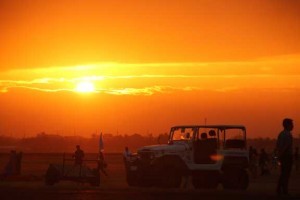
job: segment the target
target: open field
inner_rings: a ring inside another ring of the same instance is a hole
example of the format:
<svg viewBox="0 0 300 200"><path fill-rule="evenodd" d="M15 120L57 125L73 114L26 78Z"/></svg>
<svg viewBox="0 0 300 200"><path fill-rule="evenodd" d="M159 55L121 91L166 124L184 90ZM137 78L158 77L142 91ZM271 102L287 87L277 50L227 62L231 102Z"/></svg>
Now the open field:
<svg viewBox="0 0 300 200"><path fill-rule="evenodd" d="M24 154L22 165L22 175L27 178L21 181L0 181L0 188L1 200L12 199L39 199L48 200L52 199L59 200L70 199L74 200L79 199L126 200L132 200L136 199L140 200L157 199L173 199L177 200L182 199L255 199L276 199L275 191L278 175L278 170L273 170L271 175L263 177L259 176L255 179L251 178L250 187L245 191L237 191L223 190L221 186L216 190L195 190L190 183L187 188L173 189L147 188L138 188L128 187L125 180L125 172L122 159L121 154L109 154L105 156L108 163L108 177L101 176L101 183L100 187L93 187L86 183L84 184L67 181L62 181L52 186L46 186L44 183L44 175L50 163L62 163L63 158L63 154ZM300 171L293 170L290 186L291 199L300 199ZM0 167L3 168L8 159L8 154L0 154ZM88 154L87 157L91 159L96 158L96 154Z"/></svg>

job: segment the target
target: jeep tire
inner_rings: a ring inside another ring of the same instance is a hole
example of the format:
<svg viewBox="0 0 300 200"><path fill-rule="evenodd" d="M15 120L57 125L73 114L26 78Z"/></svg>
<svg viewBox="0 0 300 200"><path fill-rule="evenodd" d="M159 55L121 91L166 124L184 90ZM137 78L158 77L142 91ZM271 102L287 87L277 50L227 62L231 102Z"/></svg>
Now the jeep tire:
<svg viewBox="0 0 300 200"><path fill-rule="evenodd" d="M247 171L244 169L239 169L234 170L226 170L224 173L222 181L223 187L225 189L245 190L248 188L249 182L249 177Z"/></svg>
<svg viewBox="0 0 300 200"><path fill-rule="evenodd" d="M170 167L165 167L161 174L160 185L161 187L166 188L179 188L181 184L182 178L181 174L173 165L173 169L170 165Z"/></svg>

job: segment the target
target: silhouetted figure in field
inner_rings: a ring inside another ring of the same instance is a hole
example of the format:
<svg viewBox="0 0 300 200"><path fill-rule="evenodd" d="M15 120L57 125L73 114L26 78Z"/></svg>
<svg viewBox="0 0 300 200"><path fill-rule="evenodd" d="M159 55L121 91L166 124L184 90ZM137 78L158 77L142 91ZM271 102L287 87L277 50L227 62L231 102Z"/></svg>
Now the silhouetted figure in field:
<svg viewBox="0 0 300 200"><path fill-rule="evenodd" d="M3 177L7 177L11 176L20 175L21 173L21 168L22 152L18 153L14 150L11 150L10 152L9 159L6 165L5 166L4 171L2 175Z"/></svg>
<svg viewBox="0 0 300 200"><path fill-rule="evenodd" d="M20 152L16 155L16 173L17 175L21 175L21 167L23 154L24 153Z"/></svg>
<svg viewBox="0 0 300 200"><path fill-rule="evenodd" d="M107 164L104 158L104 155L102 151L100 151L98 157L98 166L97 170L102 172L105 176L109 176L108 175L105 169L107 168Z"/></svg>
<svg viewBox="0 0 300 200"><path fill-rule="evenodd" d="M276 148L272 153L272 158L271 156L272 161L271 159L271 165L272 169L277 169L278 165L278 156L276 150Z"/></svg>
<svg viewBox="0 0 300 200"><path fill-rule="evenodd" d="M84 156L85 156L84 152L80 147L80 145L76 145L76 151L74 153L73 157L75 160L75 165L82 165Z"/></svg>
<svg viewBox="0 0 300 200"><path fill-rule="evenodd" d="M126 146L124 151L123 154L123 158L124 162L125 162L129 161L132 154L127 146Z"/></svg>
<svg viewBox="0 0 300 200"><path fill-rule="evenodd" d="M17 171L17 154L15 150L11 150L10 153L9 160L5 167L3 176L6 177L13 176L11 175L16 175Z"/></svg>
<svg viewBox="0 0 300 200"><path fill-rule="evenodd" d="M190 140L191 139L190 134L191 133L187 132L185 138L185 139Z"/></svg>
<svg viewBox="0 0 300 200"><path fill-rule="evenodd" d="M282 124L284 128L284 130L280 132L278 136L277 143L276 147L281 169L277 187L277 194L280 195L288 195L288 185L291 172L293 164L293 137L291 131L292 131L294 126L293 124L293 120L288 118L284 119Z"/></svg>
<svg viewBox="0 0 300 200"><path fill-rule="evenodd" d="M265 175L269 175L270 174L269 165L269 159L268 155L265 150L266 149L262 148L259 156L259 164L261 171L261 176Z"/></svg>
<svg viewBox="0 0 300 200"><path fill-rule="evenodd" d="M299 147L296 147L294 152L294 156L295 170L298 171L299 169L299 160L300 162L299 153Z"/></svg>
<svg viewBox="0 0 300 200"><path fill-rule="evenodd" d="M249 159L250 161L253 154L254 150L253 146L249 146L249 151L248 149L249 155Z"/></svg>
<svg viewBox="0 0 300 200"><path fill-rule="evenodd" d="M129 168L129 164L130 166L129 162L131 158L132 154L128 147L126 146L123 153L123 159L125 166L126 170L130 169Z"/></svg>
<svg viewBox="0 0 300 200"><path fill-rule="evenodd" d="M259 156L256 149L254 148L252 148L251 150L251 154L249 151L249 167L251 174L251 175L253 178L257 178L258 169L259 161Z"/></svg>

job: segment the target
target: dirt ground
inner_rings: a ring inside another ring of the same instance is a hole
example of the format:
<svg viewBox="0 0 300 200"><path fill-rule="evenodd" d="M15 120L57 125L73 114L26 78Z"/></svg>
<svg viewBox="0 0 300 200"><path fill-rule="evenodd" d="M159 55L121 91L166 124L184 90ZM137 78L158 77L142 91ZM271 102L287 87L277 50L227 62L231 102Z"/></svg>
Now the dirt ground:
<svg viewBox="0 0 300 200"><path fill-rule="evenodd" d="M171 189L149 188L142 188L128 187L125 180L125 172L121 155L113 154L106 157L108 164L108 177L101 175L101 185L98 187L91 186L87 183L80 183L68 181L62 181L52 186L46 186L43 178L49 163L57 163L61 162L61 155L37 155L24 157L24 161L22 169L22 174L28 178L26 180L0 181L0 200L21 200L25 199L52 200L65 200L69 199L76 200L94 200L98 199L105 200L151 200L170 199L179 200L219 199L257 199L278 199L275 193L275 190L278 177L278 170L272 170L272 174L265 176L259 176L251 179L249 187L246 191L238 191L224 190L221 185L215 190L195 190L190 182L187 188ZM290 184L290 189L291 197L283 199L300 199L300 171L293 170ZM1 162L3 165L3 156Z"/></svg>

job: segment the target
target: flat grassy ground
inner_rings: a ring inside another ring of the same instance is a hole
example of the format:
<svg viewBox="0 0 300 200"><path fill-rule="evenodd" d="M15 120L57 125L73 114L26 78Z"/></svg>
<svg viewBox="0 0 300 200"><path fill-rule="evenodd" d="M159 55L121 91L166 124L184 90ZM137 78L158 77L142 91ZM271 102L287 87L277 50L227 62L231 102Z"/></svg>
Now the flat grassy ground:
<svg viewBox="0 0 300 200"><path fill-rule="evenodd" d="M0 181L0 200L25 199L38 199L47 200L53 199L57 200L72 199L80 199L125 200L131 200L136 199L140 200L157 199L184 199L231 199L277 199L275 192L278 176L278 169L272 170L271 174L267 176L258 176L255 179L251 177L249 188L245 191L239 191L223 190L221 185L215 190L195 190L190 182L187 188L173 189L147 188L142 188L128 187L125 178L125 171L121 153L119 154L107 154L105 158L108 163L108 167L107 171L109 175L108 177L101 175L101 183L100 187L95 187L91 186L87 183L80 183L68 181L62 181L52 186L46 186L44 183L44 175L50 163L62 164L63 160L63 154L24 154L22 164L22 172L23 180ZM300 171L293 170L290 182L290 189L291 197L284 199L300 199ZM9 154L0 154L0 169L3 169L8 160ZM96 154L87 154L87 159L92 159L96 158ZM90 167L95 167L95 163L89 163ZM65 157L71 158L70 154Z"/></svg>

